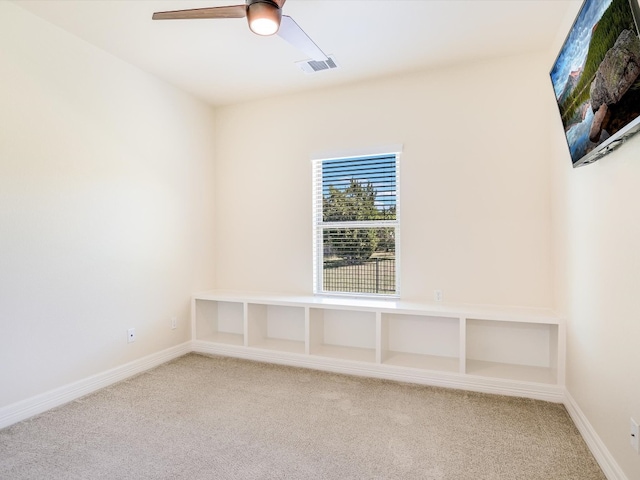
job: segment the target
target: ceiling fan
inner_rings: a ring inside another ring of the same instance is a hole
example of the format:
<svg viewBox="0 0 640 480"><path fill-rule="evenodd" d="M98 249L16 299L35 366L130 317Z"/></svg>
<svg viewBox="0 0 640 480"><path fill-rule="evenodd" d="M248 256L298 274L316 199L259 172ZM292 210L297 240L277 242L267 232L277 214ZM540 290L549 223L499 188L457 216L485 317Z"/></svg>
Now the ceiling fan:
<svg viewBox="0 0 640 480"><path fill-rule="evenodd" d="M276 34L295 47L317 61L325 61L329 58L298 25L291 17L282 14L282 8L286 0L246 0L246 4L238 5L171 11L153 13L152 20L179 19L205 19L228 18L247 18L251 32L264 36Z"/></svg>

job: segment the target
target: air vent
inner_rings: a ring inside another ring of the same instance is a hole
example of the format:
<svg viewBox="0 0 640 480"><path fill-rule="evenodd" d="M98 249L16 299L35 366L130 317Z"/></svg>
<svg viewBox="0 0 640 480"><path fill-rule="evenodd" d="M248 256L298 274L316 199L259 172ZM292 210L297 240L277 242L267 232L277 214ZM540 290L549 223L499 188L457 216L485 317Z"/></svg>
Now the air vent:
<svg viewBox="0 0 640 480"><path fill-rule="evenodd" d="M338 65L333 55L329 55L326 61L307 60L296 63L302 71L308 74L314 74L318 72L334 69L338 68Z"/></svg>

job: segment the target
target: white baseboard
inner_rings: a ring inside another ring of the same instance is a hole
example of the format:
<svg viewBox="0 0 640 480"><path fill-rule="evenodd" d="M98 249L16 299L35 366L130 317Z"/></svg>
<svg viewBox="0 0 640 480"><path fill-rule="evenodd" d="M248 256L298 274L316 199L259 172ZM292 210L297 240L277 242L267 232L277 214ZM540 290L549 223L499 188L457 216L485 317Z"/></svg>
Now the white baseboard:
<svg viewBox="0 0 640 480"><path fill-rule="evenodd" d="M21 401L7 406L0 409L0 428L3 428L79 398L86 395L167 362L191 352L191 342L187 342L171 348L158 352L109 370Z"/></svg>
<svg viewBox="0 0 640 480"><path fill-rule="evenodd" d="M596 460L600 466L608 480L628 480L628 478L619 466L590 423L587 418L573 398L570 393L566 390L564 404L569 414Z"/></svg>
<svg viewBox="0 0 640 480"><path fill-rule="evenodd" d="M558 403L562 403L564 399L564 387L556 385L545 385L534 383L506 380L453 373L447 373L435 372L396 366L338 359L319 356L272 351L263 349L217 344L209 342L193 341L192 346L193 352L234 357L277 364L320 370L359 376L363 376L440 387L495 394L530 398Z"/></svg>

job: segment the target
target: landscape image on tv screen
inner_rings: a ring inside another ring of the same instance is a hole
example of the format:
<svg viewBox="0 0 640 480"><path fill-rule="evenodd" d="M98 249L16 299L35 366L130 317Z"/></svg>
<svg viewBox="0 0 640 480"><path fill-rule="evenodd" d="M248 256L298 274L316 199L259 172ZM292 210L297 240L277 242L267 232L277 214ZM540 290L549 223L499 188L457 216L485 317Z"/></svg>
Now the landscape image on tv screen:
<svg viewBox="0 0 640 480"><path fill-rule="evenodd" d="M640 40L630 0L585 0L550 73L573 165L577 166L594 161L599 158L628 134L640 125Z"/></svg>

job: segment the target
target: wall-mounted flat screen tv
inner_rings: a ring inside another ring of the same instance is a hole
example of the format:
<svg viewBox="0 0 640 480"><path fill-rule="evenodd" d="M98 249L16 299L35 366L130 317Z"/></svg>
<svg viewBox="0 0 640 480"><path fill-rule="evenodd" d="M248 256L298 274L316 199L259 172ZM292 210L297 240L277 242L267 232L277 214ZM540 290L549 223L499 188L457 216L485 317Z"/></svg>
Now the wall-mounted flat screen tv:
<svg viewBox="0 0 640 480"><path fill-rule="evenodd" d="M637 0L585 0L554 64L550 74L572 162L574 167L594 162L619 146L628 138L640 129L640 42L638 27L640 8Z"/></svg>

